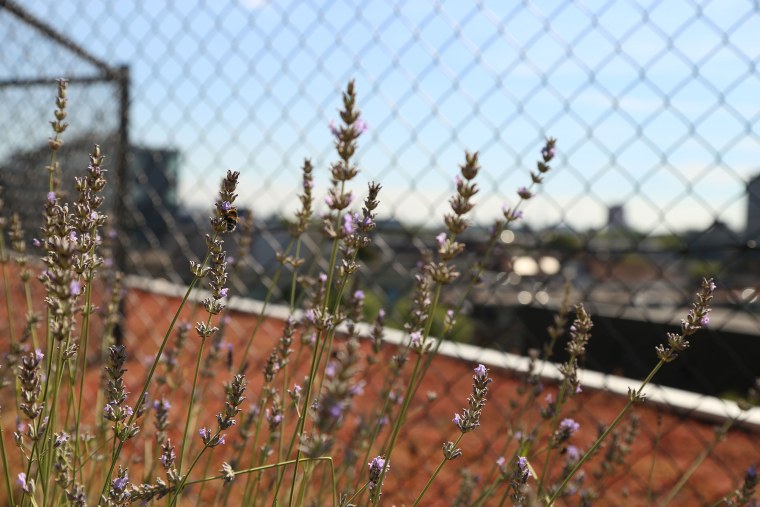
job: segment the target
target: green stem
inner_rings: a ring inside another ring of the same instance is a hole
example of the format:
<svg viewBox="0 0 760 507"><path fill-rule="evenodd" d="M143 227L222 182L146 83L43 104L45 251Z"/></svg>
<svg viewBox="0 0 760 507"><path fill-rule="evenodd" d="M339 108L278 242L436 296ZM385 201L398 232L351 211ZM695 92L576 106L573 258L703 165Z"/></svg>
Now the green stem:
<svg viewBox="0 0 760 507"><path fill-rule="evenodd" d="M435 471L429 479L421 492L411 507L416 507L420 502L427 491L444 466L449 460L445 456L437 467ZM458 446L464 435L464 433L460 433L460 434L455 443L454 442L454 447Z"/></svg>
<svg viewBox="0 0 760 507"><path fill-rule="evenodd" d="M6 261L3 257L5 256L5 251L4 240L1 233L0 236L0 262L2 262L3 283L6 302L6 307L8 322L8 332L10 341L11 349L16 342L15 331L15 326L13 318L11 295L10 289L8 281L7 265Z"/></svg>
<svg viewBox="0 0 760 507"><path fill-rule="evenodd" d="M274 291L282 272L282 265L279 265L273 277L271 286L267 291L266 295L262 304L262 308L255 325L246 343L240 362L238 369L238 373L243 374L248 360L250 349L257 334L259 329L265 320L266 311L273 295Z"/></svg>
<svg viewBox="0 0 760 507"><path fill-rule="evenodd" d="M188 443L187 440L194 401L201 360L206 337L201 335L201 341L198 352L191 391L188 403L187 415L183 433L182 445L179 456L177 469L182 476L182 465L184 453ZM211 318L210 314L206 324L209 325Z"/></svg>
<svg viewBox="0 0 760 507"><path fill-rule="evenodd" d="M81 374L79 388L79 397L75 420L74 451L74 463L77 463L79 456L79 431L81 416L82 402L85 390L85 381L87 366L87 358L89 338L91 308L92 284L94 278L94 274L91 270L86 278L86 291L84 311L82 327L82 334L84 341L82 352ZM80 482L82 479L80 467Z"/></svg>
<svg viewBox="0 0 760 507"><path fill-rule="evenodd" d="M32 300L31 288L29 282L25 280L24 284L24 289L28 314L31 315L34 313L34 308ZM31 335L32 341L33 346L35 350L39 347L37 339L36 327L33 325L31 325L29 330Z"/></svg>
<svg viewBox="0 0 760 507"><path fill-rule="evenodd" d="M233 472L235 476L268 470L269 469L284 467L297 463L295 459L284 461L272 464L258 466ZM210 481L223 479L224 475L218 475L216 476L208 477L185 482L183 486L190 486L192 485ZM333 457L324 456L323 457L309 458L302 458L300 462L321 461L329 461L331 469L333 466ZM336 492L336 498L337 496L337 490Z"/></svg>
<svg viewBox="0 0 760 507"><path fill-rule="evenodd" d="M614 420L577 462L564 479L558 488L548 500L547 507L550 507L560 495L571 479L588 459L593 455L607 437L616 427L634 404L636 399L640 397L644 388L652 379L659 370L666 363L661 358L634 394L629 394L629 400Z"/></svg>
<svg viewBox="0 0 760 507"><path fill-rule="evenodd" d="M295 435L296 440L300 440L304 432L306 415L307 414L316 374L318 367L318 362L320 346L320 338L324 334L321 330L315 343L312 358L309 380L304 398L304 405L302 413L298 421ZM325 297L323 302L322 313L324 314L328 307L337 259L339 240L337 235L333 240L325 291ZM299 445L296 452L296 459L290 491L289 498L289 505L293 505L298 468L301 457L301 450ZM337 212L334 226L336 231L340 229L341 214ZM345 188L345 181L341 181L340 195L343 195Z"/></svg>
<svg viewBox="0 0 760 507"><path fill-rule="evenodd" d="M142 404L153 376L161 358L163 351L167 344L178 318L192 291L199 280L199 276L194 276L168 328L144 383L140 394L135 405L136 408ZM124 442L121 440L112 458L101 492L101 497L105 494L109 484L111 476L116 464L116 459L120 452ZM131 424L136 416L138 410L135 410L129 419L127 424ZM201 269L205 266L208 261L210 255L208 252L201 265ZM217 239L215 234L213 239Z"/></svg>
<svg viewBox="0 0 760 507"><path fill-rule="evenodd" d="M662 424L662 416L658 416L657 423L657 431L655 437L655 441L653 446L652 455L652 463L650 467L648 478L647 495L646 494L647 501L646 505L651 507L652 501L652 489L654 472L659 445L661 436Z"/></svg>
<svg viewBox="0 0 760 507"><path fill-rule="evenodd" d="M548 472L553 449L555 448L553 441L554 436L558 428L560 422L559 420L562 408L567 398L568 381L565 377L557 395L557 400L553 416L552 417L550 427L549 440L542 470L540 475L540 479L538 493L540 497L544 491L544 483L548 480L547 473ZM571 353L569 358L567 364L573 364L576 357L575 353Z"/></svg>
<svg viewBox="0 0 760 507"><path fill-rule="evenodd" d="M416 376L420 366L422 356L418 356L416 361L406 390L405 389L404 399L402 406L396 419L388 446L385 450L385 460L378 484L383 484L384 479L390 460L390 456L404 420L404 417L411 401L411 390L416 378Z"/></svg>
<svg viewBox="0 0 760 507"><path fill-rule="evenodd" d="M10 477L10 470L7 459L6 446L5 446L3 430L0 424L0 452L2 459L3 467L5 471L4 477L5 479L8 494L8 498L10 502L11 507L15 506L15 502L13 497L13 493L12 484ZM0 409L0 417L2 416L1 407Z"/></svg>
<svg viewBox="0 0 760 507"><path fill-rule="evenodd" d="M702 463L712 452L716 445L738 418L735 417L726 421L716 432L716 437L702 450L698 456L679 480L670 490L660 505L667 507Z"/></svg>

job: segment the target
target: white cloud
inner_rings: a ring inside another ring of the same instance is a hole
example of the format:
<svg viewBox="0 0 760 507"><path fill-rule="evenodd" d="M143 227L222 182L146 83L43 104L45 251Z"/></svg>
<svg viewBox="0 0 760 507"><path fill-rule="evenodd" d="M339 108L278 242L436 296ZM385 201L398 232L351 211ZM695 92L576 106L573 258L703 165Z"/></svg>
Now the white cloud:
<svg viewBox="0 0 760 507"><path fill-rule="evenodd" d="M262 8L266 6L269 0L239 0L239 3L245 8L250 10L254 10Z"/></svg>

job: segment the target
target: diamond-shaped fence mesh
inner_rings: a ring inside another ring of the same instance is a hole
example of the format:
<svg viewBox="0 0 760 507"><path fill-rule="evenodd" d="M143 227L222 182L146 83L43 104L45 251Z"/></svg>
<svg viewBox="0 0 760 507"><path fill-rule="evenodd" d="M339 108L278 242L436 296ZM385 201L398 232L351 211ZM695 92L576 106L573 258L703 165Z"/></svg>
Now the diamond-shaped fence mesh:
<svg viewBox="0 0 760 507"><path fill-rule="evenodd" d="M400 311L408 306L413 271L422 250L433 247L465 149L480 152L479 193L466 241L470 252L482 252L491 222L518 200L516 188L527 185L546 136L558 137L557 158L517 228L506 233L464 312L468 332L458 338L494 349L522 352L540 345L568 278L573 283L574 301L586 301L597 323L587 367L637 378L646 374L654 361L653 347L682 319L702 275L715 276L719 286L710 332L697 340L681 364L657 377L664 384L712 395L740 394L760 373L757 358L760 218L760 111L758 107L760 8L756 1L431 2L273 1L97 3L80 0L0 2L0 123L0 175L10 209L33 209L42 198L23 195L45 178L56 77L70 77L69 128L61 161L65 173L82 169L92 142L101 143L112 171L113 215L122 268L131 273L186 283L191 278L185 259L203 255L208 218L221 176L228 169L242 171L239 204L254 215L253 243L231 284L238 294L263 299L278 264L276 254L289 240L287 224L295 212L304 157L314 162L319 212L335 154L328 122L337 120L341 89L354 78L368 131L359 139L360 176L353 182L355 196L362 198L368 181L382 182L379 226L359 277L380 296L373 304ZM315 228L303 245L311 253L327 246ZM288 296L289 278L281 277L274 301ZM453 287L450 302L464 290Z"/></svg>

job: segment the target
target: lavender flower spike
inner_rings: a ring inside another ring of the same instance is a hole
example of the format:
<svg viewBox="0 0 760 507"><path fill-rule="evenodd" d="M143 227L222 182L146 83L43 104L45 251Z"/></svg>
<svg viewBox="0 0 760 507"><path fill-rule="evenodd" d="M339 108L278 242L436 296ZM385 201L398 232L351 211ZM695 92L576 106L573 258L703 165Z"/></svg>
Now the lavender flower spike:
<svg viewBox="0 0 760 507"><path fill-rule="evenodd" d="M380 482L384 468L386 471L390 470L390 466L386 464L386 459L380 456L377 456L368 463L369 469L369 482L368 487L371 497L375 498L379 497L382 486Z"/></svg>

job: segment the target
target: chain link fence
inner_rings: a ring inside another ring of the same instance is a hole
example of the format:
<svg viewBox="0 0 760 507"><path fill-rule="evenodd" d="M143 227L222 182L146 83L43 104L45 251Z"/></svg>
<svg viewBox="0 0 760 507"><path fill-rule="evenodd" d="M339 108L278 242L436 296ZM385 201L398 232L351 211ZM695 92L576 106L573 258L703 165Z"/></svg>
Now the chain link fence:
<svg viewBox="0 0 760 507"><path fill-rule="evenodd" d="M314 161L317 189L327 190L329 164L335 157L329 122L337 117L340 93L349 79L355 79L361 108L370 130L360 138L360 172L353 191L361 197L368 181L382 182L380 224L359 278L378 295L375 307L405 309L416 261L435 242L465 149L480 152L479 201L467 239L469 252L478 253L503 205L514 205L547 136L558 137L558 156L537 195L526 204L523 224L502 235L502 243L465 310L466 333L457 338L495 349L522 352L540 345L569 278L573 285L573 301L586 301L597 323L587 367L634 377L644 376L654 361L653 347L681 321L702 275L716 276L719 288L710 332L695 340L682 365L657 378L665 384L711 395L738 395L760 375L757 358L760 218L760 112L758 108L760 7L756 1L432 2L291 2L243 0L198 5L178 2L94 3L81 0L0 2L0 120L4 136L0 149L0 174L11 209L30 209L36 201L19 193L44 171L55 78L65 76L72 82L64 171L83 169L91 142L100 142L109 156L120 265L131 273L183 282L190 278L185 258L202 255L207 220L220 178L227 169L242 171L239 204L254 216L253 246L241 256L233 286L238 294L262 298L273 283L277 253L289 240L287 224L296 209L303 158ZM318 231L308 236L304 247L317 254L324 247ZM274 299L286 297L288 288L284 281ZM452 289L452 303L464 289Z"/></svg>

